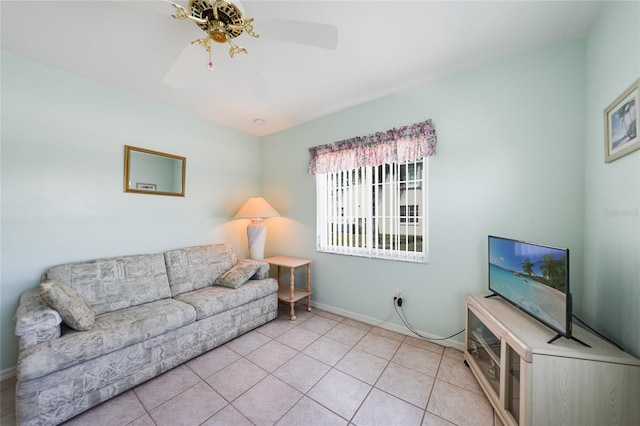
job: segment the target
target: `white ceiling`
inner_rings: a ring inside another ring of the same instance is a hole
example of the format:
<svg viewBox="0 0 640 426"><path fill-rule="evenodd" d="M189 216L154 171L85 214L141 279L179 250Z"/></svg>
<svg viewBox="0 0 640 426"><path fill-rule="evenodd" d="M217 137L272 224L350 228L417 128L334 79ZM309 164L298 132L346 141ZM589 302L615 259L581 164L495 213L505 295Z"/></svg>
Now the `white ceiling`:
<svg viewBox="0 0 640 426"><path fill-rule="evenodd" d="M254 30L260 35L260 18L277 18L333 24L338 28L337 49L331 50L271 39L265 34L257 40L243 33L235 42L248 49L250 54L229 58L227 45L213 45L215 71L207 70L207 54L204 50L190 77L180 89L162 84L162 79L188 43L205 35L192 21L172 19L174 8L164 1L1 1L0 5L2 49L117 89L174 106L210 120L257 135L265 135L459 71L585 34L601 3L596 1L521 1L517 2L455 1L242 1L246 16L255 17ZM267 120L263 126L254 125L255 117Z"/></svg>

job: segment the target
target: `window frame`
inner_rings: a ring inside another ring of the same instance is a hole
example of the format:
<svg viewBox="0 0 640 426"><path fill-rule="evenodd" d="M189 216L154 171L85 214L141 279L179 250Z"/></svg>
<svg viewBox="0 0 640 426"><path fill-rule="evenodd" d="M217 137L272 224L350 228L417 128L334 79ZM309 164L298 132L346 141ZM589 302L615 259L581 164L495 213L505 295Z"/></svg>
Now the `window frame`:
<svg viewBox="0 0 640 426"><path fill-rule="evenodd" d="M428 177L428 157L419 160L380 166L366 166L347 171L322 174L316 174L316 196L317 206L316 229L316 250L320 252L429 264ZM409 173L408 165L420 171L417 179L406 180L407 175L416 176L415 172ZM410 211L415 211L416 215L404 216L404 223L400 212L400 207ZM391 168L390 173L385 167ZM407 209L406 205L414 208ZM375 213L376 208L380 214Z"/></svg>

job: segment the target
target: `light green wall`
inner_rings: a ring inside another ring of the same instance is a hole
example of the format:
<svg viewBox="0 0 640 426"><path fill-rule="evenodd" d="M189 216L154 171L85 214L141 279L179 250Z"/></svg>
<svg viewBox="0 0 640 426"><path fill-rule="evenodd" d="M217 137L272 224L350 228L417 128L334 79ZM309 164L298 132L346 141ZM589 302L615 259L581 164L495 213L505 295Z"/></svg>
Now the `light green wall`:
<svg viewBox="0 0 640 426"><path fill-rule="evenodd" d="M367 317L400 323L392 309L392 299L395 289L403 289L406 313L416 328L432 335L446 336L464 328L464 295L469 292L482 292L487 290L487 234L493 234L570 248L573 290L579 298L582 293L583 244L584 110L584 42L581 38L446 78L372 102L263 138L262 192L266 199L278 204L285 219L271 225L267 253L293 255L312 259L314 297L317 302ZM315 180L306 170L309 147L416 122L432 118L438 137L438 154L430 159L430 264L426 265L335 255L315 252Z"/></svg>
<svg viewBox="0 0 640 426"><path fill-rule="evenodd" d="M163 105L111 90L55 69L2 53L1 212L1 271L0 294L1 369L5 370L16 365L17 347L13 318L20 293L28 288L36 287L47 267L61 263L108 256L156 252L191 245L220 242L231 242L239 255L248 255L244 230L247 221L229 221L245 200L257 193L260 187L260 145L257 137L206 121ZM187 157L186 198L123 193L124 145L131 145Z"/></svg>
<svg viewBox="0 0 640 426"><path fill-rule="evenodd" d="M607 2L600 12L587 38L586 51L586 80L585 203L585 269L583 319L621 345L636 357L640 356L640 150L608 164L604 164L604 137L603 110L634 81L640 77L640 2Z"/></svg>

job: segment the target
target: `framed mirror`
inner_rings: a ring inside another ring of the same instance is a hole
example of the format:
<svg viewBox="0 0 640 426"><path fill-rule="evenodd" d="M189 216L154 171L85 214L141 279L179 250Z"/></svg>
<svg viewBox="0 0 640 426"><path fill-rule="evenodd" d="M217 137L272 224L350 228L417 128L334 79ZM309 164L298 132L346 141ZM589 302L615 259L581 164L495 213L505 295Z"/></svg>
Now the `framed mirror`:
<svg viewBox="0 0 640 426"><path fill-rule="evenodd" d="M124 192L185 197L186 158L175 155L125 145L124 184Z"/></svg>

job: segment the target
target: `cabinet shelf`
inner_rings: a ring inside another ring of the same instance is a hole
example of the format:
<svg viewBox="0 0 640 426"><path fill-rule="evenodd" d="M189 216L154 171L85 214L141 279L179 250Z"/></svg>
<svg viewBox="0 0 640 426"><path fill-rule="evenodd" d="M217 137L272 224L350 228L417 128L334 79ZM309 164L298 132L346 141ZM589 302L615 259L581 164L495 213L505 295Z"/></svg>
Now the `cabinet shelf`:
<svg viewBox="0 0 640 426"><path fill-rule="evenodd" d="M479 343L483 348L487 348L490 350L486 350L489 356L493 359L496 364L500 365L500 341L492 343L487 342L482 334L477 330L471 330L472 339L475 343ZM497 353L495 352L497 348Z"/></svg>

